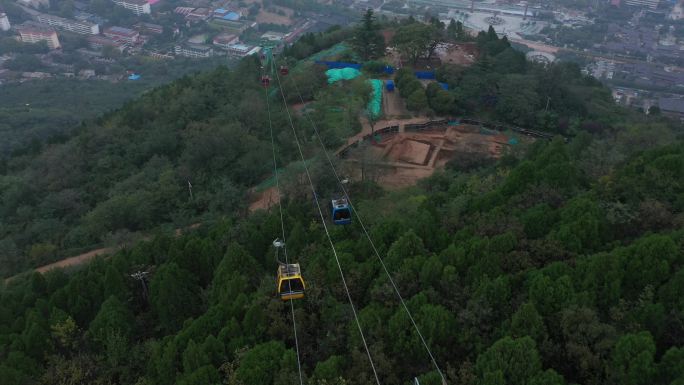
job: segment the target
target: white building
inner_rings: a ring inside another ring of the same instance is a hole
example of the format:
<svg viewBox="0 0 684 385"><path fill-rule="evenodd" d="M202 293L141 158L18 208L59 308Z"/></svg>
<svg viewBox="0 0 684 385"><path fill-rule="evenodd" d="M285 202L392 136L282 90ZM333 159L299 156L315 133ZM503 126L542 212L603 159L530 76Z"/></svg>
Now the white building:
<svg viewBox="0 0 684 385"><path fill-rule="evenodd" d="M256 53L260 50L260 47L249 46L242 44L229 44L225 48L229 56L237 58L241 58Z"/></svg>
<svg viewBox="0 0 684 385"><path fill-rule="evenodd" d="M625 4L630 6L634 6L647 7L652 9L656 9L658 7L660 0L625 0L624 3Z"/></svg>
<svg viewBox="0 0 684 385"><path fill-rule="evenodd" d="M45 41L50 49L56 49L61 47L56 31L51 28L38 25L27 22L26 24L20 25L16 28L20 35L22 42L31 43L36 43Z"/></svg>
<svg viewBox="0 0 684 385"><path fill-rule="evenodd" d="M150 3L146 0L113 0L115 4L132 11L138 16L145 14L151 14L151 8Z"/></svg>
<svg viewBox="0 0 684 385"><path fill-rule="evenodd" d="M181 56L193 58L207 58L213 56L213 48L210 46L198 44L189 44L181 46L181 45L176 46L174 51L177 56Z"/></svg>
<svg viewBox="0 0 684 385"><path fill-rule="evenodd" d="M1 12L0 13L0 30L4 31L8 31L11 27L9 20L6 14Z"/></svg>
<svg viewBox="0 0 684 385"><path fill-rule="evenodd" d="M261 39L264 40L272 41L277 42L282 41L285 37L286 35L282 33L270 31L265 32L267 33L262 34Z"/></svg>
<svg viewBox="0 0 684 385"><path fill-rule="evenodd" d="M61 17L45 14L38 14L36 18L38 22L45 24L64 30L80 34L91 35L95 35L100 34L99 25L83 21L79 21L67 19Z"/></svg>

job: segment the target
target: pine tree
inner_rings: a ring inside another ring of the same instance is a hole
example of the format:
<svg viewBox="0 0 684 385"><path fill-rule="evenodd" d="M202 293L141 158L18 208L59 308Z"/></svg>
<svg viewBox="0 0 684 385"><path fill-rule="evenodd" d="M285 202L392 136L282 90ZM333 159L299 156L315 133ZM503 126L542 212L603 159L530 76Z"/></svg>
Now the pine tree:
<svg viewBox="0 0 684 385"><path fill-rule="evenodd" d="M352 40L352 44L355 50L361 57L365 61L381 57L384 53L385 48L383 36L379 33L378 28L379 28L375 21L375 17L372 9L368 9L363 17L361 22L356 29Z"/></svg>
<svg viewBox="0 0 684 385"><path fill-rule="evenodd" d="M111 264L107 268L105 275L104 286L104 297L108 298L111 296L115 296L121 301L126 301L128 297L128 289L125 284L122 274Z"/></svg>
<svg viewBox="0 0 684 385"><path fill-rule="evenodd" d="M94 340L104 345L106 344L109 334L118 333L126 339L130 338L132 334L134 323L134 318L132 313L117 297L112 295L106 301L102 303L100 310L95 318L91 323L89 329L89 333Z"/></svg>

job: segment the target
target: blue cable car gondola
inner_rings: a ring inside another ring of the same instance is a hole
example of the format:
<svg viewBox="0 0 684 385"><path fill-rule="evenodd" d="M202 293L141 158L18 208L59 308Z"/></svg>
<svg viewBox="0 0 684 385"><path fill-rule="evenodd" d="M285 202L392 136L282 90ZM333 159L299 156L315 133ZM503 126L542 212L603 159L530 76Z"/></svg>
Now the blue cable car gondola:
<svg viewBox="0 0 684 385"><path fill-rule="evenodd" d="M348 202L346 198L340 198L336 199L332 199L331 203L332 209L332 220L335 225L345 225L351 223L351 210L349 206Z"/></svg>

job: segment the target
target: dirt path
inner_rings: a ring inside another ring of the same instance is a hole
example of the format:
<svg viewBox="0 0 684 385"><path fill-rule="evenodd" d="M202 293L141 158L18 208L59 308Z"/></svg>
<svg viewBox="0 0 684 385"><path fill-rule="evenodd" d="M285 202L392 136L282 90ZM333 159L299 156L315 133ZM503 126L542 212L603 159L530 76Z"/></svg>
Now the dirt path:
<svg viewBox="0 0 684 385"><path fill-rule="evenodd" d="M260 209L268 209L273 205L278 203L279 199L276 186L269 188L258 194L256 199L250 204L249 208L249 212L253 212Z"/></svg>
<svg viewBox="0 0 684 385"><path fill-rule="evenodd" d="M89 262L99 256L113 254L123 245L119 247L100 248L93 250L74 256L70 257L45 265L35 268L34 271L45 274L44 273L57 268L66 268L83 264ZM200 223L195 223L185 228L179 228L174 231L174 235L177 237L181 236L185 231L195 229L202 225ZM6 278L5 279L5 283L9 282L12 279L18 275ZM149 236L145 236L141 240L148 241L153 237Z"/></svg>
<svg viewBox="0 0 684 385"><path fill-rule="evenodd" d="M76 266L89 261L101 255L110 254L117 250L114 248L102 248L94 250L75 256L71 257L49 264L37 268L34 270L40 273L45 273L56 268L65 268L73 266Z"/></svg>
<svg viewBox="0 0 684 385"><path fill-rule="evenodd" d="M410 113L405 107L404 103L402 99L396 90L392 92L388 92L385 87L383 90L383 108L384 116L391 118L397 118L403 116L410 115Z"/></svg>

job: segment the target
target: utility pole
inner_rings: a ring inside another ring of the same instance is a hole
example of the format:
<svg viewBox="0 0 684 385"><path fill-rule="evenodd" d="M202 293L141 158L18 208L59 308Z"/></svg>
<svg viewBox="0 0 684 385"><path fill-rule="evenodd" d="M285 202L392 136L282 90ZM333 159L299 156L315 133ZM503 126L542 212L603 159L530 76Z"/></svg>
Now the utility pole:
<svg viewBox="0 0 684 385"><path fill-rule="evenodd" d="M193 200L192 185L188 179L187 184L188 182L188 187L189 191L190 199Z"/></svg>

